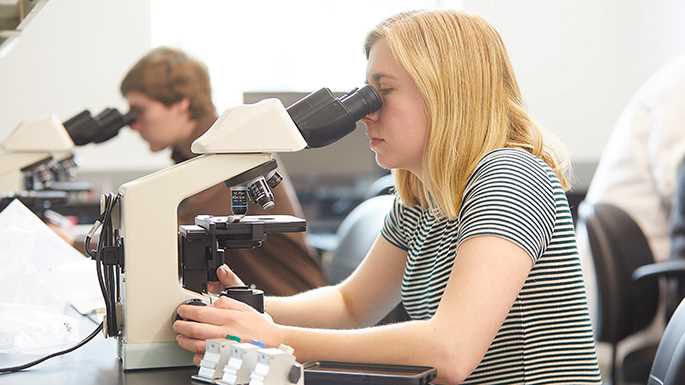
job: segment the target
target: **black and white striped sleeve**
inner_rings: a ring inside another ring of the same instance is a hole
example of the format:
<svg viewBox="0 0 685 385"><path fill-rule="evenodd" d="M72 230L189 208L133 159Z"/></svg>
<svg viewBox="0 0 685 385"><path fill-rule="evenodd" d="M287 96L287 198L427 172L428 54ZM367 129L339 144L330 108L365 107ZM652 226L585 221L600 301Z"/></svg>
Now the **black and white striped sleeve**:
<svg viewBox="0 0 685 385"><path fill-rule="evenodd" d="M391 210L386 216L385 218L383 227L380 234L388 241L394 245L405 251L409 249L405 234L403 215L405 207L401 202L398 195L396 196Z"/></svg>
<svg viewBox="0 0 685 385"><path fill-rule="evenodd" d="M534 264L542 255L551 241L554 229L556 211L554 191L549 168L539 159L521 150L506 149L492 152L480 162L473 174L467 186L459 215L459 223L457 249L465 240L478 236L489 235L507 239L522 248L531 258Z"/></svg>

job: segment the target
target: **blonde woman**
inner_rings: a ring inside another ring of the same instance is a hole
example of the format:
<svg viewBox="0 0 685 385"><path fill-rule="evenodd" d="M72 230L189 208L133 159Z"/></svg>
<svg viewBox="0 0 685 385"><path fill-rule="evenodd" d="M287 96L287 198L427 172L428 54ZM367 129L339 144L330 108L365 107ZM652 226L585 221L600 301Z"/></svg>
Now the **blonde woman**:
<svg viewBox="0 0 685 385"><path fill-rule="evenodd" d="M541 133L522 107L520 93L504 47L498 33L482 19L455 11L408 12L386 20L369 34L365 48L368 59L367 80L383 97L383 108L365 117L370 144L379 165L393 170L399 194L380 235L359 268L342 283L286 298L267 298L264 316L239 302L223 298L210 307L180 306L181 317L198 322L176 321L179 346L196 353L195 360L199 363L205 339L230 334L264 340L267 345L291 344L300 362L314 359L359 362L425 365L438 368L437 383L540 384L600 383L599 372L572 222L564 191L567 183L559 162L546 146ZM412 320L386 326L372 326L401 300ZM223 265L218 273L223 285L240 284L240 279Z"/></svg>

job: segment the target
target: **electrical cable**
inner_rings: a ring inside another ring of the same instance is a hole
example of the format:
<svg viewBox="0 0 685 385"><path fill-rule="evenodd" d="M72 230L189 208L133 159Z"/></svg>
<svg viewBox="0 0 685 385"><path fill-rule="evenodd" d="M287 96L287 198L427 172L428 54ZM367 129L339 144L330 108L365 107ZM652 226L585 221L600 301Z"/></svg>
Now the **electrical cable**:
<svg viewBox="0 0 685 385"><path fill-rule="evenodd" d="M92 339L101 331L103 327L102 321L97 328L88 336L76 345L72 347L49 355L34 361L24 364L11 367L0 368L0 375L12 373L20 371L31 367L51 358L59 356L70 352L82 346L88 342Z"/></svg>
<svg viewBox="0 0 685 385"><path fill-rule="evenodd" d="M109 193L105 195L105 208L93 227L86 237L85 244L86 254L96 261L96 267L98 280L106 307L106 317L93 332L75 346L46 356L28 363L11 367L0 368L0 375L17 372L29 368L49 359L74 351L94 338L98 333L102 331L106 322L108 336L116 335L117 323L115 310L116 302L120 299L119 288L119 263L108 263L103 265L102 256L103 247L116 246L116 238L117 234L112 228L111 214L114 206L118 203L120 196ZM96 250L91 250L90 243L98 228L102 228Z"/></svg>

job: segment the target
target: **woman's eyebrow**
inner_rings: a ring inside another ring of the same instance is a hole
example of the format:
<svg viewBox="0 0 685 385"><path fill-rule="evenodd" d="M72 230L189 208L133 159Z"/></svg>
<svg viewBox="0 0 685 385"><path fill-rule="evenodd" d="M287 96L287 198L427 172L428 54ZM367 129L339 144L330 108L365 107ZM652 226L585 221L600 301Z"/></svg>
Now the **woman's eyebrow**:
<svg viewBox="0 0 685 385"><path fill-rule="evenodd" d="M394 76L384 73L373 73L371 76L371 78L372 82L377 83L378 83L384 78L391 79L389 80L396 79ZM368 84L368 79L366 83Z"/></svg>

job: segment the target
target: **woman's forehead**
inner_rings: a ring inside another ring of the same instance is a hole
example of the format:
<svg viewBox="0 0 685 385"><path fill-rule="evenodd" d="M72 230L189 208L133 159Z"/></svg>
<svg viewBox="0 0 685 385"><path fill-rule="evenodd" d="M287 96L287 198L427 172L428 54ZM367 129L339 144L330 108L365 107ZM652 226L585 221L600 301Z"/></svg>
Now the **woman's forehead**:
<svg viewBox="0 0 685 385"><path fill-rule="evenodd" d="M381 39L373 45L370 51L369 58L367 65L367 82L372 83L377 83L384 79L397 79L401 74L401 67L394 58L389 47L384 39Z"/></svg>

